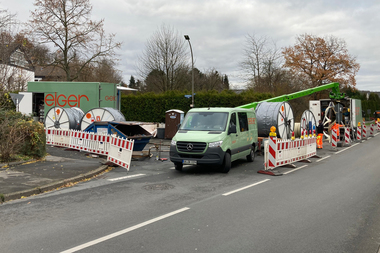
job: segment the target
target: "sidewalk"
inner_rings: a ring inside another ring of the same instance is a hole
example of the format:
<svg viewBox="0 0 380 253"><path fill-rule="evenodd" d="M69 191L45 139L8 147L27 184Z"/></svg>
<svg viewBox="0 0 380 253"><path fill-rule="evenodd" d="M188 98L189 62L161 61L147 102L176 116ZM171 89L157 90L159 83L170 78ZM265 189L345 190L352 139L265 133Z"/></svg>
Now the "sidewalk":
<svg viewBox="0 0 380 253"><path fill-rule="evenodd" d="M105 156L99 156L73 150L67 150L63 148L46 145L47 155L44 160L39 161L17 162L6 164L0 164L0 203L7 201L29 196L41 193L90 178L106 170L109 166L104 164L107 162ZM153 157L149 160L154 160L158 153L154 144L161 145L161 151L169 150L170 140L153 139L147 144L144 150L148 150L152 145L151 152ZM132 164L135 165L139 162L133 159ZM139 158L143 160L146 158Z"/></svg>

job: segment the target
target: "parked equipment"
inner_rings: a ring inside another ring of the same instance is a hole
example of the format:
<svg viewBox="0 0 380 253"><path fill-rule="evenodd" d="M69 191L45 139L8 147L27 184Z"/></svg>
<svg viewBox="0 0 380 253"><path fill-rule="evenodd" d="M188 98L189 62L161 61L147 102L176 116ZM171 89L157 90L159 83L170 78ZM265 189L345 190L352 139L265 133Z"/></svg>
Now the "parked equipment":
<svg viewBox="0 0 380 253"><path fill-rule="evenodd" d="M126 122L128 121L121 122L117 122L111 121L107 122L103 121L97 121L90 124L84 131L87 132L101 133L104 134L115 135L121 138L134 140L134 144L133 151L142 151L146 145L152 137L152 134L145 130L142 126L147 123L141 122Z"/></svg>
<svg viewBox="0 0 380 253"><path fill-rule="evenodd" d="M45 120L45 128L66 129L78 130L80 125L81 118L82 118L84 114L82 110L80 108L76 107L67 108L57 107L53 107L47 112Z"/></svg>
<svg viewBox="0 0 380 253"><path fill-rule="evenodd" d="M83 130L87 129L89 125L90 125L94 122L100 122L98 121L109 122L111 121L116 122L122 122L126 121L124 116L120 111L113 108L108 107L105 107L101 108L94 108L90 110L82 117L80 125L80 129Z"/></svg>
<svg viewBox="0 0 380 253"><path fill-rule="evenodd" d="M257 106L256 110L256 114L258 129L258 137L266 137L269 135L271 126L275 126L276 128L278 138L286 139L290 139L293 131L294 131L294 120L293 111L289 103L285 102L262 102Z"/></svg>

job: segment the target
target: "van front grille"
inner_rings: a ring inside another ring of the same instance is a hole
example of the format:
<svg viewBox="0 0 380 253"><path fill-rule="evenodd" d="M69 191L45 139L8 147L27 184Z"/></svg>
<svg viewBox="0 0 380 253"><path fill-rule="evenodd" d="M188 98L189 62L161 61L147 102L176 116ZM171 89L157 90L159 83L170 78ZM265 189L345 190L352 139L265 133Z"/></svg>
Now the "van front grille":
<svg viewBox="0 0 380 253"><path fill-rule="evenodd" d="M205 148L206 148L207 144L203 142L182 142L178 141L177 143L177 147L178 151L183 152L200 153L204 152Z"/></svg>

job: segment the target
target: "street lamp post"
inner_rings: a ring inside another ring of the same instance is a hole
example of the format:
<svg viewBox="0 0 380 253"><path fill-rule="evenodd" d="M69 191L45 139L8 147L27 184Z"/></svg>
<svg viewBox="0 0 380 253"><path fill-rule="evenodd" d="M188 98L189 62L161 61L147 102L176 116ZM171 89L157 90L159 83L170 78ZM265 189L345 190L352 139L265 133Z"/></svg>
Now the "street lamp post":
<svg viewBox="0 0 380 253"><path fill-rule="evenodd" d="M190 107L194 107L194 67L193 54L192 47L190 41L190 39L188 35L184 35L185 39L188 41L190 48L191 53L192 67L192 95L191 93L192 101L192 105L191 103Z"/></svg>

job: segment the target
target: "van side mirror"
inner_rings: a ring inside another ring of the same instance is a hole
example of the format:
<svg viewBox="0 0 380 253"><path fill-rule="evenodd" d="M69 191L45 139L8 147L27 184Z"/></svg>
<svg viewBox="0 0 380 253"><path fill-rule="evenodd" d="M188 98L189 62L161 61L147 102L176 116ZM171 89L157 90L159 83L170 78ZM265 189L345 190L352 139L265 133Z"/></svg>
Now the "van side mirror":
<svg viewBox="0 0 380 253"><path fill-rule="evenodd" d="M182 124L178 124L177 127L177 131L178 131L181 125Z"/></svg>
<svg viewBox="0 0 380 253"><path fill-rule="evenodd" d="M236 126L237 125L231 125L229 129L228 134L237 133Z"/></svg>

